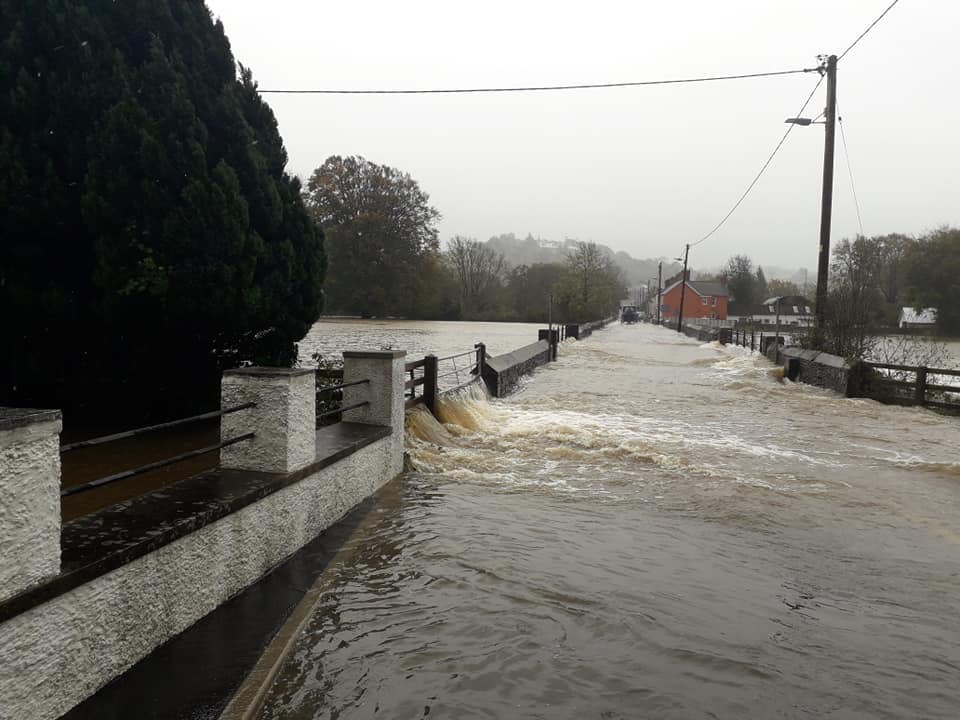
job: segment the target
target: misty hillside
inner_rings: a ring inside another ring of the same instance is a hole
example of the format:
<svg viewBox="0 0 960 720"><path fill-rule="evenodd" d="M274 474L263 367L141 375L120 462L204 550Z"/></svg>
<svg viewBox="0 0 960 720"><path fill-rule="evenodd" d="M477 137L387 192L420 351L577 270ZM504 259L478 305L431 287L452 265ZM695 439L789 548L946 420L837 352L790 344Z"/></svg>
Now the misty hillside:
<svg viewBox="0 0 960 720"><path fill-rule="evenodd" d="M562 262L570 250L574 248L578 241L571 239L560 241L553 241L537 238L529 234L523 239L517 238L512 232L490 238L486 243L493 249L503 254L507 262L511 267L541 263ZM601 251L608 255L623 272L628 285L633 286L645 285L650 278L656 281L658 259L637 259L624 252L616 252L604 245L598 244ZM681 266L674 262L664 262L663 269L664 279L678 272Z"/></svg>

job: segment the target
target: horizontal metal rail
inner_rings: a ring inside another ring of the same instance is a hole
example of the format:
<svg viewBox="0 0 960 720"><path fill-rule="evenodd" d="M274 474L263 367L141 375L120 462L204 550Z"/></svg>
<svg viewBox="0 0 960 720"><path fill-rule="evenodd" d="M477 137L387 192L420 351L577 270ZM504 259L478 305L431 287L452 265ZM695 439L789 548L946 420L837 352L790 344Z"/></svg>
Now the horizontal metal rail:
<svg viewBox="0 0 960 720"><path fill-rule="evenodd" d="M171 428L199 421L218 418L228 414L255 407L257 403L250 402L232 407L175 420L100 437L71 443L61 446L60 450L61 454L82 448L95 446L152 432Z"/></svg>
<svg viewBox="0 0 960 720"><path fill-rule="evenodd" d="M453 375L468 374L473 374L476 372L475 367L466 367L453 370L442 374L438 374L437 379L445 378Z"/></svg>
<svg viewBox="0 0 960 720"><path fill-rule="evenodd" d="M474 384L478 383L480 379L479 375L478 375L452 388L441 391L441 394L444 395L455 392L462 389Z"/></svg>
<svg viewBox="0 0 960 720"><path fill-rule="evenodd" d="M320 418L345 412L354 409L362 407L370 404L369 401L363 401L361 402L327 411L317 414L317 418Z"/></svg>
<svg viewBox="0 0 960 720"><path fill-rule="evenodd" d="M217 444L197 449L163 460L154 462L66 489L61 491L60 496L65 497L97 488L115 482L139 475L189 459L219 450L228 446L254 438L254 433L249 433L223 441Z"/></svg>
<svg viewBox="0 0 960 720"><path fill-rule="evenodd" d="M334 385L318 387L316 390L317 393L330 392L353 386L371 382L367 379L363 379L361 380L353 381Z"/></svg>
<svg viewBox="0 0 960 720"><path fill-rule="evenodd" d="M416 361L412 361L405 364L405 373L416 369L425 367L426 360L425 358Z"/></svg>
<svg viewBox="0 0 960 720"><path fill-rule="evenodd" d="M444 357L437 358L437 362L440 362L456 358L468 356L476 356L477 350L473 349L460 353Z"/></svg>
<svg viewBox="0 0 960 720"><path fill-rule="evenodd" d="M407 380L405 383L405 389L409 390L414 388L425 384L425 378L421 376Z"/></svg>

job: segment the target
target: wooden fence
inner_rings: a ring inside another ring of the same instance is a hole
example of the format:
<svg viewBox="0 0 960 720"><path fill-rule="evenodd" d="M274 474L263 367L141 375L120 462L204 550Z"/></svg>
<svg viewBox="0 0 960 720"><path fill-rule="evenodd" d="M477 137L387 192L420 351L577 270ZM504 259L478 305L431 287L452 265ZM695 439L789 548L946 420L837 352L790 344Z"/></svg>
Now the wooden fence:
<svg viewBox="0 0 960 720"><path fill-rule="evenodd" d="M960 411L960 385L944 384L938 377L960 377L960 370L865 362L863 366L864 370L864 394L879 400L898 404L927 406Z"/></svg>

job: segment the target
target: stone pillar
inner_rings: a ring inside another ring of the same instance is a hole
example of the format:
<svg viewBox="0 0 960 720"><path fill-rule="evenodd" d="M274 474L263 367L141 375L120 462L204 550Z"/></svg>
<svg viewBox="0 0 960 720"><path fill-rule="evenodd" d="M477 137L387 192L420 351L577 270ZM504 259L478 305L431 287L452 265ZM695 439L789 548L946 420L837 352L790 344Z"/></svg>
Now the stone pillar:
<svg viewBox="0 0 960 720"><path fill-rule="evenodd" d="M406 352L401 350L384 351L347 351L343 352L344 364L344 383L365 379L369 382L344 388L342 405L346 407L366 400L370 404L343 413L343 421L392 427L391 441L393 446L391 454L391 469L396 474L402 473L403 459L405 403L404 396L405 374L404 370Z"/></svg>
<svg viewBox="0 0 960 720"><path fill-rule="evenodd" d="M316 460L316 378L314 369L298 369L263 367L247 367L223 372L221 386L221 409L251 402L256 403L256 407L223 416L221 420L221 441L251 432L255 434L254 439L221 448L220 459L222 468L278 473L292 473L312 463Z"/></svg>
<svg viewBox="0 0 960 720"><path fill-rule="evenodd" d="M60 487L61 483L59 437L62 426L60 411L0 408L0 549L0 603L58 574L60 570Z"/></svg>

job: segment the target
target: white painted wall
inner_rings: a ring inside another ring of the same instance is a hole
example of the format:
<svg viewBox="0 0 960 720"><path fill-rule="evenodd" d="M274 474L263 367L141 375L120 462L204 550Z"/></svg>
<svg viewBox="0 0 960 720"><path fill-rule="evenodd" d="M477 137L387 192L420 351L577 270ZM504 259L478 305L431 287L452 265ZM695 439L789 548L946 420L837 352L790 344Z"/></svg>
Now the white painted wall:
<svg viewBox="0 0 960 720"><path fill-rule="evenodd" d="M60 716L155 649L251 584L345 515L350 509L396 475L392 437L384 438L311 476L149 554L5 622L0 628L0 720L43 720Z"/></svg>
<svg viewBox="0 0 960 720"><path fill-rule="evenodd" d="M355 412L351 420L390 426L394 432L336 463L169 544L0 624L0 720L45 720L59 717L151 652L254 582L343 517L348 511L402 471L404 354L394 352L345 357L345 378L369 377L371 406ZM43 427L19 428L0 434L0 493L18 500L4 503L0 515L3 591L24 587L59 571L59 419ZM224 406L253 400L259 406L230 415L229 436L255 431L261 441L254 451L226 457L233 468L292 472L315 459L315 396L313 373L251 369L226 375L223 384Z"/></svg>
<svg viewBox="0 0 960 720"><path fill-rule="evenodd" d="M0 431L0 602L60 573L60 478L59 434L62 427L59 413L42 413L40 422L18 423Z"/></svg>

